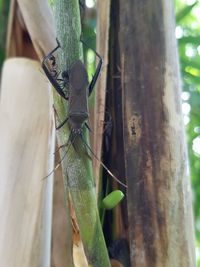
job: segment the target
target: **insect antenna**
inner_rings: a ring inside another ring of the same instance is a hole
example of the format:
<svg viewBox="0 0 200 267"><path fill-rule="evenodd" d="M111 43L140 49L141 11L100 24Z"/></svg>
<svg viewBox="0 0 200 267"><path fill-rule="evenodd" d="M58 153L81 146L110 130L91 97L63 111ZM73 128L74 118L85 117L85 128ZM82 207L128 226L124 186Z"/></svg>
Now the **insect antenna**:
<svg viewBox="0 0 200 267"><path fill-rule="evenodd" d="M43 178L43 180L47 178L57 170L60 166L62 162L65 158L69 150L71 144L72 146L74 142L77 135L72 136L74 135L73 134L71 130L67 143L66 144L61 146L61 147L58 148L60 149L62 147L66 146L67 148L67 149L63 156L52 171L46 176ZM70 138L72 138L73 136L73 139Z"/></svg>
<svg viewBox="0 0 200 267"><path fill-rule="evenodd" d="M97 156L92 150L90 146L87 143L82 134L80 136L84 144L89 150L91 153L95 158L95 159L99 161L99 162L102 166L114 180L120 184L124 187L127 188L127 185L126 185L117 178L108 168Z"/></svg>

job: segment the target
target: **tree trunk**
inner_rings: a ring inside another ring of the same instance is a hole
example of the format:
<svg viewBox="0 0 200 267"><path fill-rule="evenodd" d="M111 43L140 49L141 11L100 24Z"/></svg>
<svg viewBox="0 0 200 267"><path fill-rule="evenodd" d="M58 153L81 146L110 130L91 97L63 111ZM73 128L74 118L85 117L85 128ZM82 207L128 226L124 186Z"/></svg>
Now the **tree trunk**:
<svg viewBox="0 0 200 267"><path fill-rule="evenodd" d="M111 149L115 160L112 164L112 168L127 179L127 222L124 218L124 226L130 249L130 258L131 266L146 267L195 267L195 259L193 218L191 200L191 193L188 170L187 152L185 143L184 130L182 120L180 96L180 81L177 48L174 32L175 28L173 8L171 1L158 1L154 0L148 1L126 0L122 1L112 1L111 10L110 53L109 78L108 85L111 94L106 105L112 104L113 109L109 112L117 114L113 122L114 142Z"/></svg>

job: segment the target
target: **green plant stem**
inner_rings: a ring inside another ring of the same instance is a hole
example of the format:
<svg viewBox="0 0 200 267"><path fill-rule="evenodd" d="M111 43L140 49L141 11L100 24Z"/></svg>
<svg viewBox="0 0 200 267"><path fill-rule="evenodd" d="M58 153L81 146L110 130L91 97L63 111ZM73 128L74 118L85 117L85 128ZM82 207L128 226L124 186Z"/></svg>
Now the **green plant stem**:
<svg viewBox="0 0 200 267"><path fill-rule="evenodd" d="M66 201L68 198L68 192L69 192L75 212L85 252L89 266L100 267L106 267L110 266L110 263L102 230L98 212L94 184L91 158L89 157L85 147L80 138L78 137L74 140L74 145L70 145L70 148L64 147L60 150L61 154L61 158L65 157L62 162L62 167L65 187ZM77 60L82 57L82 47L80 41L81 29L79 9L78 0L61 0L55 2L55 12L57 35L62 47L59 52L59 68L62 70L67 70ZM68 103L58 95L54 93L54 104L60 121L63 121L67 117ZM57 132L59 145L66 144L70 131L68 125L65 125ZM85 138L89 143L88 133L88 129L83 129ZM68 150L67 156L64 156ZM73 149L75 145L76 150Z"/></svg>

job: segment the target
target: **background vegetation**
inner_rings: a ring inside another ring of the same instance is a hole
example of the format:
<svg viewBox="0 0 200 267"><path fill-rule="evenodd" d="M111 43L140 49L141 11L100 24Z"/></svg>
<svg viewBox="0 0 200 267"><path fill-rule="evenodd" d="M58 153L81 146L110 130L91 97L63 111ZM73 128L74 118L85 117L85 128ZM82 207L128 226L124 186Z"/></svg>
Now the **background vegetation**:
<svg viewBox="0 0 200 267"><path fill-rule="evenodd" d="M196 239L196 250L198 265L200 267L200 189L200 14L200 2L192 0L175 0L176 24L176 29L175 33L178 41L179 54L180 58L180 68L182 79L182 101L183 117L186 129L187 137L188 149L190 164L190 170L193 192L193 201L195 221ZM86 18L85 23L85 33L86 38L94 37L95 22L94 18ZM89 9L94 7L94 0L86 0L86 4ZM91 58L89 53L88 62L91 63ZM94 43L90 44L94 47Z"/></svg>
<svg viewBox="0 0 200 267"><path fill-rule="evenodd" d="M200 15L200 1L175 0L176 16L176 36L178 40L179 47L180 63L183 93L182 92L184 122L186 127L190 165L190 171L193 190L193 202L195 219L196 241L196 250L198 266L200 266L200 190Z"/></svg>

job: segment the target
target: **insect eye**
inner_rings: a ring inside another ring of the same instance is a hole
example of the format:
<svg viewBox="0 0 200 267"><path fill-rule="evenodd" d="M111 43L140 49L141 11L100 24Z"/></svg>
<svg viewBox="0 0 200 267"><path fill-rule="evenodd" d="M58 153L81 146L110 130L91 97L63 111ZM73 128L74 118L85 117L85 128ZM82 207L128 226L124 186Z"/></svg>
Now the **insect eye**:
<svg viewBox="0 0 200 267"><path fill-rule="evenodd" d="M63 79L69 79L69 75L67 71L63 71L62 74L61 74Z"/></svg>

